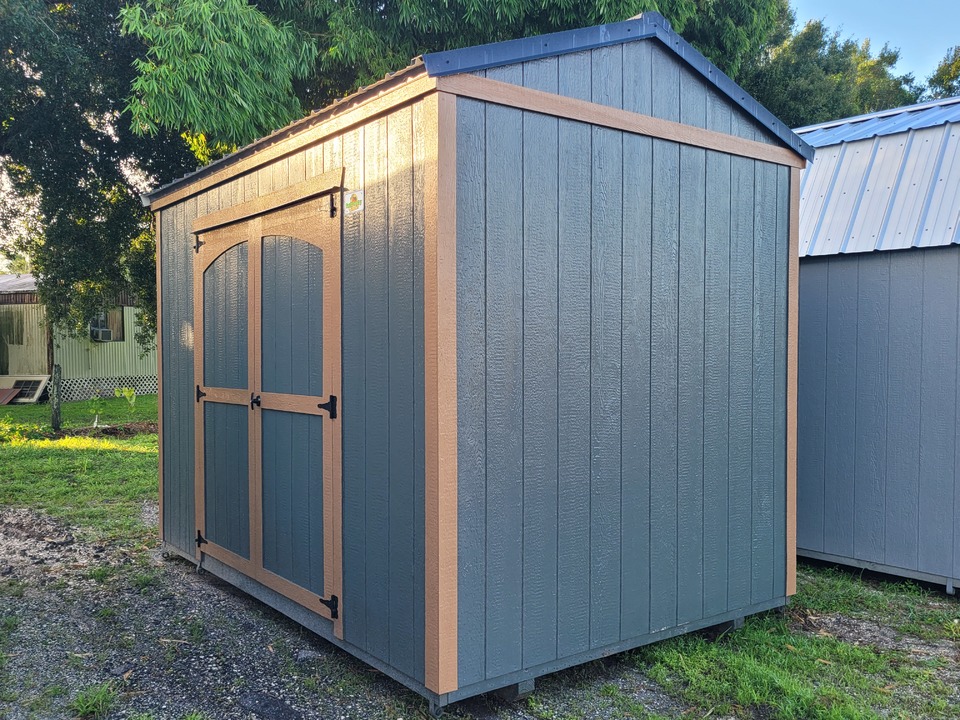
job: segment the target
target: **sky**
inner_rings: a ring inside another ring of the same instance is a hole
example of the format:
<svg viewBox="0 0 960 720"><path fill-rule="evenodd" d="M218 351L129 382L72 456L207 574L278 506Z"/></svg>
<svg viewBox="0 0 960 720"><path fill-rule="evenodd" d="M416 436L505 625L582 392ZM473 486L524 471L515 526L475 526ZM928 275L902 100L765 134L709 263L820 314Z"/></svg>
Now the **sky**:
<svg viewBox="0 0 960 720"><path fill-rule="evenodd" d="M869 37L874 48L879 49L886 42L901 49L901 58L896 68L897 73L913 73L917 80L926 81L950 47L960 45L960 2L956 0L913 0L907 3L900 3L889 0L790 0L800 25L811 19L824 19L828 28L841 30L842 37L852 36L860 40Z"/></svg>

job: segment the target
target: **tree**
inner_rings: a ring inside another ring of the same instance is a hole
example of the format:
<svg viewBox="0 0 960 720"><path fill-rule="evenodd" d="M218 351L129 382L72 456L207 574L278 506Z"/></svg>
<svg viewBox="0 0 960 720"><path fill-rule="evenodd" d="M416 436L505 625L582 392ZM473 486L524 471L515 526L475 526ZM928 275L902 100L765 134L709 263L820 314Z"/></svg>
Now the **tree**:
<svg viewBox="0 0 960 720"><path fill-rule="evenodd" d="M809 21L802 29L770 47L744 71L741 81L744 87L786 124L795 127L866 113L916 102L920 94L911 75L896 76L893 71L900 52L886 45L874 56L869 39L859 43L852 39L843 39L838 32L830 32L821 20Z"/></svg>
<svg viewBox="0 0 960 720"><path fill-rule="evenodd" d="M930 97L936 99L960 96L960 45L949 49L932 76L928 79L928 90Z"/></svg>
<svg viewBox="0 0 960 720"><path fill-rule="evenodd" d="M598 0L576 3L571 0L345 0L316 0L308 4L286 0L267 0L252 8L243 0L144 0L123 10L123 29L145 43L147 58L140 62L129 107L136 132L183 131L221 148L249 142L300 116L303 107L318 107L407 64L410 58L423 53L623 20L645 10L659 10L720 68L733 75L766 44L789 8L786 0Z"/></svg>
<svg viewBox="0 0 960 720"><path fill-rule="evenodd" d="M41 0L7 0L0 4L0 163L8 185L0 209L0 230L14 241L5 254L27 254L38 277L38 291L51 323L78 334L84 332L90 317L114 303L121 292L132 290L148 321L139 339L152 337L149 321L155 305L154 284L143 279L142 265L153 262L153 242L149 232L150 218L139 203L138 192L155 183L168 181L196 163L178 133L164 132L150 138L135 134L121 115L135 75L132 63L143 51L134 39L121 37L118 24L119 0L73 0L69 2L45 2Z"/></svg>

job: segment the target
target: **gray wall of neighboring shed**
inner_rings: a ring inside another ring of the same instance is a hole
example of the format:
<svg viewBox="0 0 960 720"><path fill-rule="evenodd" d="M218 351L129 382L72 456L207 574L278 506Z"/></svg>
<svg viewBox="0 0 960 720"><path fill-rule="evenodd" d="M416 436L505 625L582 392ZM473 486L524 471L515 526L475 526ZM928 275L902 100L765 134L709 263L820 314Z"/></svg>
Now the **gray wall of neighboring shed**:
<svg viewBox="0 0 960 720"><path fill-rule="evenodd" d="M459 680L462 687L650 634L785 595L786 280L788 253L788 172L786 168L462 98L457 102ZM487 77L651 113L726 130L737 124L734 110L699 83L651 96L640 83L621 83L622 47L554 58L487 71Z"/></svg>
<svg viewBox="0 0 960 720"><path fill-rule="evenodd" d="M343 217L342 259L343 582L342 610L346 642L379 659L415 680L423 681L424 619L424 516L423 260L425 145L422 103L404 108L162 211L161 224L164 460L164 540L190 554L196 532L193 512L194 414L193 343L193 239L188 230L194 217L261 196L332 168L344 167L346 188L365 190L365 210Z"/></svg>
<svg viewBox="0 0 960 720"><path fill-rule="evenodd" d="M958 333L960 290L960 247L947 247L802 259L800 273L798 548L937 576L960 578L960 532L955 531L960 503L960 483L957 479L958 375L960 371Z"/></svg>

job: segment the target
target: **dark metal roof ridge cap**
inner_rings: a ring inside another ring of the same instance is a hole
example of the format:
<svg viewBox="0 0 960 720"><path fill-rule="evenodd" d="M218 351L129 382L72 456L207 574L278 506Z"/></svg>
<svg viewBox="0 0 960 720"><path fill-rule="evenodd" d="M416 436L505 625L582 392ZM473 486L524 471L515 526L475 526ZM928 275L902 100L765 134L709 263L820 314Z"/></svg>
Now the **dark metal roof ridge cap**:
<svg viewBox="0 0 960 720"><path fill-rule="evenodd" d="M912 112L918 112L939 107L960 103L960 95L955 97L944 98L870 113L842 118L821 123L799 127L793 130L798 134L804 134L818 130L828 129L848 124L853 124L874 119L880 119Z"/></svg>
<svg viewBox="0 0 960 720"><path fill-rule="evenodd" d="M139 194L143 207L149 207L152 202L188 181L192 182L251 155L265 146L290 136L317 122L325 121L341 110L388 84L423 68L422 58L418 55L404 68L386 75L380 80L360 88L354 92L339 99L320 109L314 110L303 117L241 148L210 163L152 190Z"/></svg>
<svg viewBox="0 0 960 720"><path fill-rule="evenodd" d="M642 39L656 39L676 54L707 81L747 113L788 147L809 161L813 159L815 150L781 121L679 35L664 16L656 12L646 12L622 22L554 33L423 55L423 62L430 77L473 72L484 69L587 50Z"/></svg>
<svg viewBox="0 0 960 720"><path fill-rule="evenodd" d="M575 29L457 49L423 54L423 62L430 76L441 76L473 72L483 69L572 53L618 44L628 41L653 37L661 25L670 30L670 24L660 13L647 12L621 22Z"/></svg>

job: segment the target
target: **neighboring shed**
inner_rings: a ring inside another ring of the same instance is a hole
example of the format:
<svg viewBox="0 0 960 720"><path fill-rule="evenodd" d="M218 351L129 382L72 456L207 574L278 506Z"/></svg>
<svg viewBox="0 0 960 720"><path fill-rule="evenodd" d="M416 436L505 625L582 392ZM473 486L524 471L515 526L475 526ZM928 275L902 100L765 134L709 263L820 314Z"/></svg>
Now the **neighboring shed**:
<svg viewBox="0 0 960 720"><path fill-rule="evenodd" d="M157 362L155 348L146 351L135 341L136 311L129 298L120 298L120 304L91 322L91 337L96 336L98 340L75 338L60 332L51 333L45 321L45 313L36 293L36 282L31 274L14 275L0 275L0 389L11 387L18 383L41 391L55 364L60 364L62 373L62 400L67 401L88 399L97 392L112 396L115 387L134 387L140 394L157 392ZM28 393L23 392L18 400L26 398Z"/></svg>
<svg viewBox="0 0 960 720"><path fill-rule="evenodd" d="M781 605L794 590L792 500L795 465L796 220L799 172L811 150L674 33L661 15L650 13L626 22L426 56L391 77L143 198L157 214L160 280L162 533L165 545L252 594L430 699L431 709L611 653Z"/></svg>
<svg viewBox="0 0 960 720"><path fill-rule="evenodd" d="M958 430L960 249L960 98L952 98L799 129L801 136L817 148L815 161L804 174L801 186L800 433L798 551L803 555L943 583L951 590L960 578L960 477Z"/></svg>

